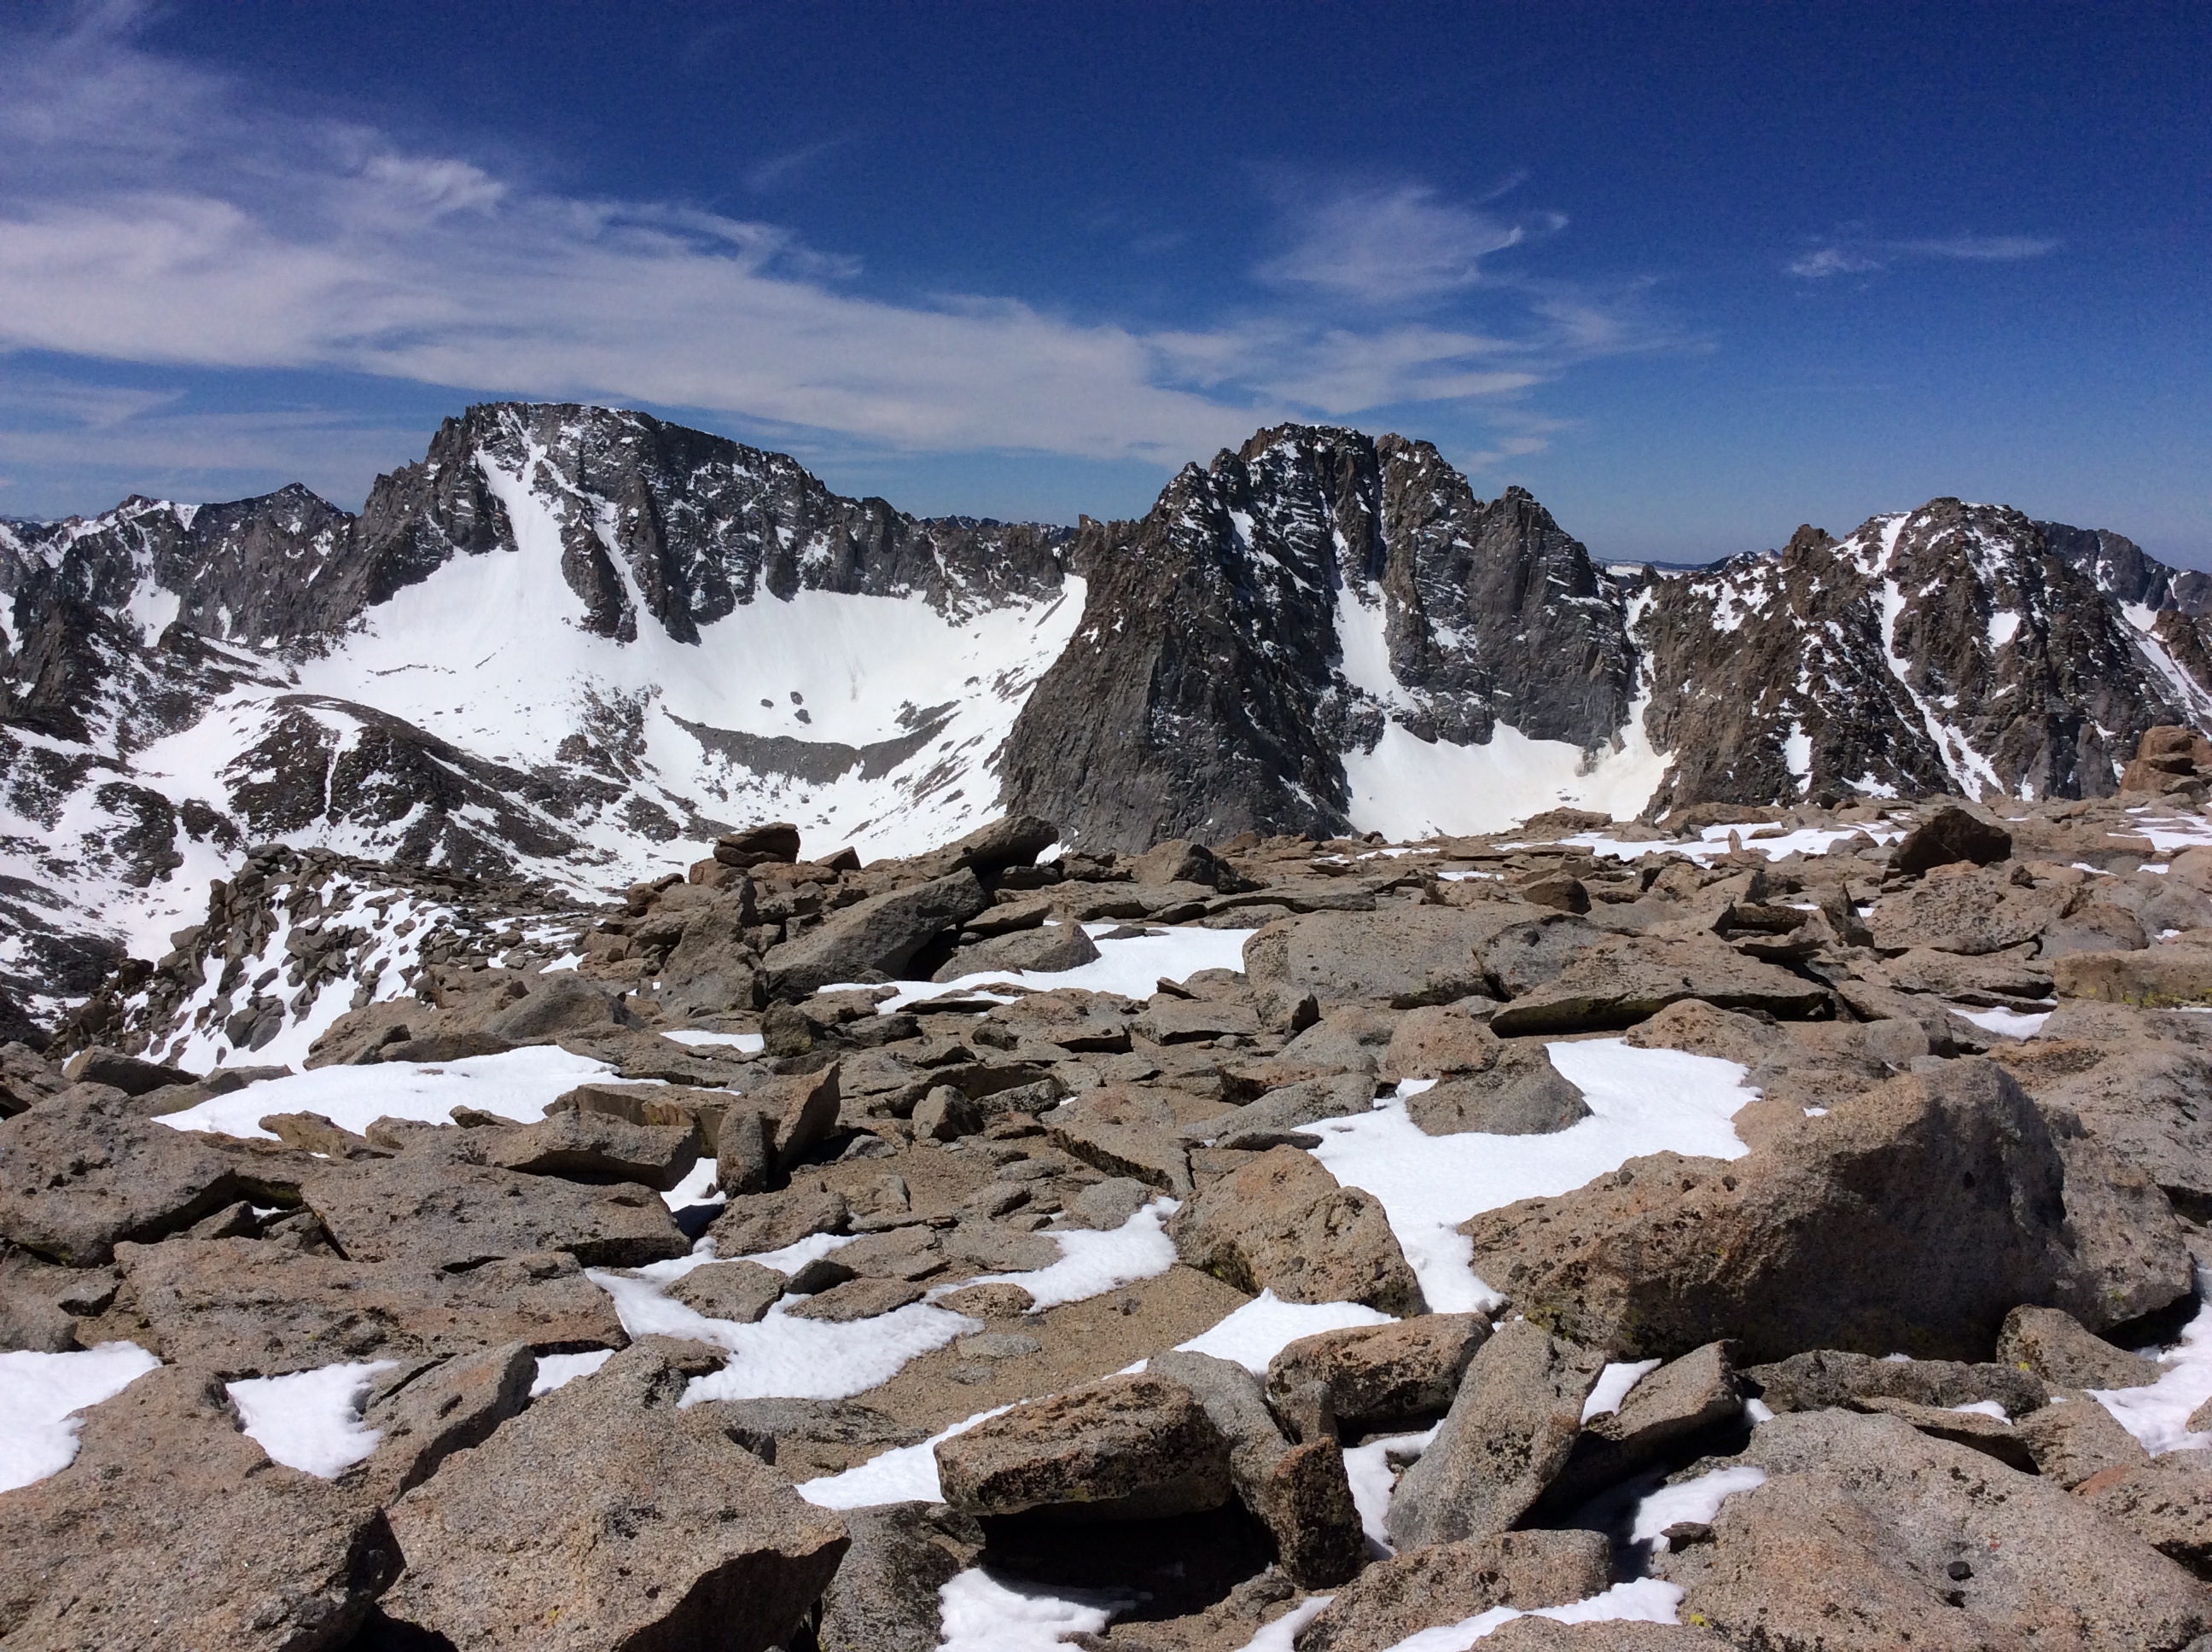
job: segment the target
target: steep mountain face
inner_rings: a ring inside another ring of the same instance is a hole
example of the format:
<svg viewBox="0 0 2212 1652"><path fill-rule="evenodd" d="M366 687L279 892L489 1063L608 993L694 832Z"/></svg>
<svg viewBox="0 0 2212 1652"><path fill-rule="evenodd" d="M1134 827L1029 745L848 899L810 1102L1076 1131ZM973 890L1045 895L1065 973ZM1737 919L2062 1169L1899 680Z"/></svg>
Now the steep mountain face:
<svg viewBox="0 0 2212 1652"><path fill-rule="evenodd" d="M1283 426L1178 474L1142 519L1066 529L908 515L833 493L791 459L635 414L582 406L495 404L445 422L422 460L380 478L357 518L295 486L260 499L197 507L136 498L94 519L0 529L0 1031L22 1033L204 913L204 889L267 841L589 897L696 859L699 840L748 820L792 818L817 850L850 841L866 857L925 851L1012 809L1058 821L1071 846L1131 851L1176 835L1219 841L1243 831L1483 832L1564 803L1629 818L1703 800L1769 803L1935 792L2104 795L2148 726L2212 722L2212 579L2166 568L2123 538L1949 500L1688 574L1602 568L1525 491L1485 500L1426 443L1333 428Z"/></svg>
<svg viewBox="0 0 2212 1652"><path fill-rule="evenodd" d="M5 646L0 670L0 990L43 1012L88 990L124 951L154 957L250 844L273 838L486 877L544 878L583 893L686 863L688 840L769 813L888 847L927 848L988 817L997 786L981 768L1073 623L1081 598L1062 576L1064 530L904 515L882 502L836 496L792 460L634 414L574 406L480 406L441 427L424 460L380 479L359 518L296 488L236 504L197 507L136 499L94 519L0 526Z"/></svg>
<svg viewBox="0 0 2212 1652"><path fill-rule="evenodd" d="M1502 724L1516 739L1557 744L1569 768L1610 755L1628 721L1634 671L1620 592L1531 496L1518 489L1486 503L1425 442L1287 426L1181 472L1140 522L1085 525L1072 554L1091 593L1082 625L1018 719L1001 769L1010 806L1062 822L1091 847L1138 850L1169 835L1218 841L1243 829L1341 831L1372 801L1399 814L1449 806L1399 795L1405 789L1449 792L1456 776L1419 774L1425 755L1489 750ZM1525 787L1503 777L1517 801Z"/></svg>
<svg viewBox="0 0 2212 1652"><path fill-rule="evenodd" d="M2209 708L2201 683L2135 615L2150 611L2109 600L2089 563L2058 555L2045 528L2007 508L1938 500L1916 512L1875 518L1839 544L1815 528L1802 528L1778 556L1741 556L1697 574L1650 581L1637 633L1655 684L1649 733L1673 758L1654 807L1703 800L1760 802L1948 791L2035 797L2106 795L2143 728L2161 721L2193 721ZM2170 598L2173 578L2130 546L2135 586Z"/></svg>

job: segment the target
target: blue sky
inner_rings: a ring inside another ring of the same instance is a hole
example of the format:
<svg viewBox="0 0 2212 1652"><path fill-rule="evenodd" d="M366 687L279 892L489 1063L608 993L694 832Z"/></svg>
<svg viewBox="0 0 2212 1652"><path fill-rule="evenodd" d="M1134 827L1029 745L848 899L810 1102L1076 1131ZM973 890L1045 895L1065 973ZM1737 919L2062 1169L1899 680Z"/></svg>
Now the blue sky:
<svg viewBox="0 0 2212 1652"><path fill-rule="evenodd" d="M2212 12L2203 4L2002 5L757 5L227 3L68 7L0 4L0 514L100 509L127 491L229 498L296 478L354 507L374 474L418 455L438 418L477 398L571 397L637 406L796 453L833 484L916 510L1056 519L1139 513L1175 466L1286 418L1426 436L1488 494L1519 482L1602 556L1705 560L1949 493L2127 532L2171 561L2212 566Z"/></svg>

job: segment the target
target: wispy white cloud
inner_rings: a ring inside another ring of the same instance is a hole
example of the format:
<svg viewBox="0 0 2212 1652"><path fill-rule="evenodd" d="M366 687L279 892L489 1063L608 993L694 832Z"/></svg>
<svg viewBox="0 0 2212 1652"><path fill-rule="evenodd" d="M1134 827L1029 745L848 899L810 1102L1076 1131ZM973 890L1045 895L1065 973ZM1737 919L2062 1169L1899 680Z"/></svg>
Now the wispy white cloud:
<svg viewBox="0 0 2212 1652"><path fill-rule="evenodd" d="M1337 310L1439 300L1477 285L1483 259L1561 220L1501 218L1413 184L1326 195L1286 210L1291 244L1264 272L1275 288L1315 296L1195 331L1147 331L976 293L891 298L861 291L858 260L811 247L787 228L660 201L589 198L546 192L458 155L416 152L371 128L283 113L227 77L150 53L138 41L130 6L92 10L64 32L0 41L15 65L0 113L0 348L183 367L331 370L378 374L479 393L565 397L692 409L908 452L1018 451L1171 462L1241 438L1259 422L1429 402L1470 404L1517 397L1583 360L1645 346L1653 335L1605 303L1525 288L1499 294L1500 328L1346 322ZM210 456L247 439L236 428L208 431ZM765 163L769 169L803 164L819 147ZM179 423L165 433L181 457L191 443ZM325 425L287 427L312 443Z"/></svg>
<svg viewBox="0 0 2212 1652"><path fill-rule="evenodd" d="M1812 248L1790 261L1785 268L1792 276L1815 280L1845 275L1869 274L1883 270L1898 262L1927 259L1978 262L2013 262L2043 257L2062 245L2057 240L2017 235L1987 235L1961 234L1945 237L1905 239L1840 238Z"/></svg>
<svg viewBox="0 0 2212 1652"><path fill-rule="evenodd" d="M1557 230L1566 222L1559 214L1514 222L1475 206L1450 202L1424 185L1334 189L1310 195L1283 190L1293 240L1287 251L1260 265L1261 277L1283 285L1308 288L1367 305L1391 305L1435 299L1474 287L1482 277L1481 259L1521 243L1534 230Z"/></svg>

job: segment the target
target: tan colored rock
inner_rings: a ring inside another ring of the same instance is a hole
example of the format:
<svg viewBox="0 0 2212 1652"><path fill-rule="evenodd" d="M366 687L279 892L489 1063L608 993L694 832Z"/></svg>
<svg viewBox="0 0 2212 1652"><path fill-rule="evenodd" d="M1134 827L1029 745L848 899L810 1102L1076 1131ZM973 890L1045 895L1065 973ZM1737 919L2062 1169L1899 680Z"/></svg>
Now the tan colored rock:
<svg viewBox="0 0 2212 1652"><path fill-rule="evenodd" d="M1995 1346L1997 1362L2027 1371L2055 1388L2117 1388L2142 1386L2158 1380L2159 1368L2152 1362L2099 1339L2060 1309L2021 1305L2007 1315Z"/></svg>
<svg viewBox="0 0 2212 1652"><path fill-rule="evenodd" d="M2053 961L2052 976L2057 992L2064 997L2104 1000L2151 1009L2212 1003L2212 947L2178 942L2151 946L2143 950L2075 953Z"/></svg>
<svg viewBox="0 0 2212 1652"><path fill-rule="evenodd" d="M1737 1161L1697 1160L1667 1153L1638 1159L1561 1200L1528 1200L1470 1219L1475 1271L1531 1318L1617 1357L1667 1357L1731 1337L1756 1361L1813 1346L1971 1358L1989 1350L2006 1313L2022 1300L2062 1303L2088 1324L2113 1324L2166 1304L2190 1290L2191 1271L2176 1230L2154 1226L2104 1241L2075 1219L2119 1195L2084 1178L2072 1187L2053 1127L1994 1063L1960 1060L1930 1073L1902 1075L1837 1104L1826 1116L1784 1121L1754 1154ZM2108 1266L2132 1242L2145 1247L2132 1278Z"/></svg>
<svg viewBox="0 0 2212 1652"><path fill-rule="evenodd" d="M875 1317L921 1300L924 1293L923 1286L898 1278L854 1278L831 1286L802 1300L794 1300L787 1313L793 1317L839 1324Z"/></svg>
<svg viewBox="0 0 2212 1652"><path fill-rule="evenodd" d="M1489 1024L1500 1037L1626 1028L1684 999L1696 998L1724 1008L1759 1010L1785 1018L1813 1015L1828 1001L1823 990L1787 969L1746 957L1715 938L1672 941L1632 936L1583 948L1551 981L1516 998L1494 1013Z"/></svg>
<svg viewBox="0 0 2212 1652"><path fill-rule="evenodd" d="M1399 1019L1382 1062L1381 1075L1388 1081L1445 1078L1459 1073L1486 1068L1494 1060L1498 1040L1484 1023L1476 1021L1467 1011L1450 1005L1436 1005L1411 1010Z"/></svg>
<svg viewBox="0 0 2212 1652"><path fill-rule="evenodd" d="M1476 1353L1433 1442L1402 1477L1390 1506L1387 1526L1400 1551L1508 1531L1534 1507L1569 1460L1580 1427L1582 1409L1606 1364L1603 1355L1559 1339L1526 1320L1516 1320L1489 1339Z"/></svg>
<svg viewBox="0 0 2212 1652"><path fill-rule="evenodd" d="M2045 1479L2069 1491L2108 1469L2129 1469L2150 1461L2148 1452L2102 1405L2084 1390L2075 1389L2054 1396L2050 1403L2014 1422L2016 1430L2033 1460L2038 1473Z"/></svg>
<svg viewBox="0 0 2212 1652"><path fill-rule="evenodd" d="M223 1652L322 1652L345 1645L400 1564L392 1535L374 1502L316 1477L270 1462L259 1445L242 1434L218 1378L173 1366L149 1373L85 1414L76 1460L53 1476L0 1496L0 1632L9 1643L46 1652L116 1652L116 1649L223 1649Z"/></svg>
<svg viewBox="0 0 2212 1652"><path fill-rule="evenodd" d="M498 1258L566 1250L586 1266L634 1266L684 1254L691 1247L657 1193L633 1184L588 1184L497 1169L473 1160L467 1139L478 1132L439 1132L460 1141L433 1140L391 1157L332 1165L306 1177L301 1195L346 1257L362 1262L398 1264L453 1272Z"/></svg>
<svg viewBox="0 0 2212 1652"><path fill-rule="evenodd" d="M2129 1528L2160 1552L2202 1578L2212 1576L2212 1450L2174 1450L2146 1461L2106 1469L2075 1485L2075 1494Z"/></svg>
<svg viewBox="0 0 2212 1652"><path fill-rule="evenodd" d="M720 1351L653 1338L620 1354L592 1377L548 1394L392 1506L390 1521L408 1564L380 1606L395 1622L446 1637L459 1649L534 1648L544 1652L712 1643L750 1652L781 1645L834 1575L848 1540L836 1515L802 1502L782 1479L727 1436L708 1408L678 1408L690 1380L720 1365Z"/></svg>
<svg viewBox="0 0 2212 1652"><path fill-rule="evenodd" d="M934 1446L945 1501L957 1510L981 1516L1045 1509L1093 1519L1149 1519L1218 1508L1232 1496L1229 1448L1193 1393L1180 1384L1144 1376L1110 1377L1019 1406Z"/></svg>
<svg viewBox="0 0 2212 1652"><path fill-rule="evenodd" d="M242 1198L248 1191L234 1162L193 1134L136 1116L123 1092L86 1086L63 1093L0 1122L0 1237L52 1260L78 1267L106 1263L118 1242L153 1240L183 1229Z"/></svg>
<svg viewBox="0 0 2212 1652"><path fill-rule="evenodd" d="M555 1114L538 1123L486 1128L474 1145L488 1164L527 1175L630 1181L664 1193L675 1187L696 1162L700 1144L696 1125L647 1127L606 1114L574 1112Z"/></svg>
<svg viewBox="0 0 2212 1652"><path fill-rule="evenodd" d="M1282 1300L1301 1303L1358 1301L1401 1316L1425 1311L1420 1291L1378 1200L1361 1189L1342 1187L1314 1158L1293 1147L1274 1148L1186 1201L1170 1220L1168 1230L1182 1260L1248 1292L1273 1289Z"/></svg>
<svg viewBox="0 0 2212 1652"><path fill-rule="evenodd" d="M2182 1647L2212 1626L2212 1596L2190 1575L2090 1507L2082 1498L1966 1448L1927 1437L1895 1418L1829 1410L1778 1417L1758 1427L1741 1461L1765 1472L1765 1483L1728 1497L1711 1523L1711 1540L1676 1546L1655 1563L1662 1576L1686 1592L1678 1613L1736 1643L1872 1652L1901 1647L1954 1649Z"/></svg>
<svg viewBox="0 0 2212 1652"><path fill-rule="evenodd" d="M1569 1460L1547 1491L1547 1507L1568 1508L1646 1469L1673 1448L1706 1430L1733 1423L1743 1414L1742 1389L1725 1343L1712 1343L1666 1364L1634 1383L1617 1409L1590 1418L1577 1438Z"/></svg>
<svg viewBox="0 0 2212 1652"><path fill-rule="evenodd" d="M1188 1194L1192 1186L1186 1149L1178 1136L1179 1127L1170 1103L1157 1095L1120 1085L1082 1092L1042 1119L1052 1141L1067 1153L1110 1176L1129 1176L1174 1194Z"/></svg>
<svg viewBox="0 0 2212 1652"><path fill-rule="evenodd" d="M1603 1535L1593 1531L1522 1531L1501 1533L1436 1544L1379 1561L1337 1593L1327 1608L1294 1638L1295 1652L1382 1652L1425 1629L1455 1624L1502 1606L1524 1611L1561 1605L1602 1593L1611 1582L1610 1550Z"/></svg>
<svg viewBox="0 0 2212 1652"><path fill-rule="evenodd" d="M816 1234L845 1232L849 1225L850 1208L842 1195L822 1188L794 1187L776 1192L732 1198L709 1230L719 1256L737 1257L780 1250Z"/></svg>
<svg viewBox="0 0 2212 1652"><path fill-rule="evenodd" d="M1541 1042L1513 1043L1499 1041L1492 1060L1482 1068L1454 1076L1406 1099L1407 1114L1421 1131L1432 1136L1471 1133L1505 1135L1544 1134L1564 1130L1591 1114L1581 1091L1554 1068Z"/></svg>
<svg viewBox="0 0 2212 1652"><path fill-rule="evenodd" d="M167 1360L230 1376L276 1375L350 1361L386 1358L421 1361L518 1343L544 1351L623 1346L628 1339L606 1293L584 1276L572 1255L546 1254L508 1258L457 1272L353 1260L325 1254L309 1254L265 1240L225 1238L119 1248L118 1262L159 1352Z"/></svg>
<svg viewBox="0 0 2212 1652"><path fill-rule="evenodd" d="M708 1318L738 1323L757 1323L784 1294L789 1279L779 1271L741 1260L714 1262L691 1270L670 1284L665 1293Z"/></svg>
<svg viewBox="0 0 2212 1652"><path fill-rule="evenodd" d="M1321 1383L1327 1391L1333 1413L1347 1436L1417 1428L1448 1412L1467 1367L1491 1332L1486 1319L1474 1314L1425 1314L1386 1325L1336 1330L1299 1339L1285 1345L1269 1364L1266 1382L1270 1400L1282 1406L1310 1384Z"/></svg>

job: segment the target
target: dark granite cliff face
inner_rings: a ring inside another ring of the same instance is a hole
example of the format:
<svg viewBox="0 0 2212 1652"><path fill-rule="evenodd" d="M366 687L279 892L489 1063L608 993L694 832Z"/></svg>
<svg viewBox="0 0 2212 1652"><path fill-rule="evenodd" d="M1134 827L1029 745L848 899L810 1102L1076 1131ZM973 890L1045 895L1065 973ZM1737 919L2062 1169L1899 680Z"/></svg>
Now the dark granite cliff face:
<svg viewBox="0 0 2212 1652"><path fill-rule="evenodd" d="M633 413L568 404L488 404L442 423L422 459L380 478L358 517L293 486L258 499L191 507L136 497L97 519L0 526L0 987L42 1016L198 908L198 884L269 839L490 878L539 878L583 895L690 859L691 841L754 817L799 819L810 839L909 853L1010 809L1047 817L1085 849L1138 850L1172 835L1476 829L1563 803L1653 816L1695 801L1767 804L1942 792L2106 795L2146 726L2212 725L2212 579L2166 568L2123 537L1949 500L1688 573L1603 568L1523 489L1486 500L1427 443L1326 427L1283 426L1176 475L1142 519L1061 528L905 515L880 500L839 496L790 459Z"/></svg>
<svg viewBox="0 0 2212 1652"><path fill-rule="evenodd" d="M1282 427L1180 474L1141 521L1085 525L1072 559L1089 584L1084 624L1022 711L1000 769L1009 807L1060 821L1091 847L1132 849L1176 835L1218 840L1243 829L1341 831L1354 802L1342 754L1372 748L1391 721L1424 742L1483 744L1502 720L1528 736L1603 750L1627 720L1634 669L1620 591L1531 496L1517 489L1486 503L1425 443L1313 427Z"/></svg>

